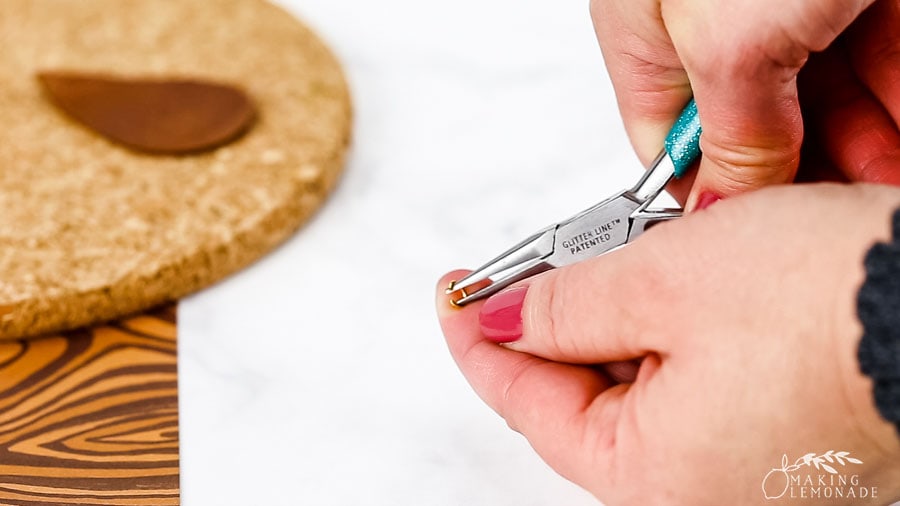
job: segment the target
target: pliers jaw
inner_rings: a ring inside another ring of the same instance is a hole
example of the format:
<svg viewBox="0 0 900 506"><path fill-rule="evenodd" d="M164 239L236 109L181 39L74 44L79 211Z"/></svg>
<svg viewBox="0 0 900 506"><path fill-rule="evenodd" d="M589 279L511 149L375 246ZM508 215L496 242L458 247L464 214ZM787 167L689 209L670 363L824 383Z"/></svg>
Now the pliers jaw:
<svg viewBox="0 0 900 506"><path fill-rule="evenodd" d="M649 207L664 189L668 182L672 180L677 170L673 161L664 149L654 161L638 182L626 193L630 198L642 204L630 215L631 222L627 243L632 241L655 224L683 216L683 210L670 208L658 209L650 209Z"/></svg>
<svg viewBox="0 0 900 506"><path fill-rule="evenodd" d="M630 218L631 222L627 243L631 243L635 239L653 226L660 223L681 217L684 210L675 208L649 209L644 209L645 205L640 208L632 214Z"/></svg>
<svg viewBox="0 0 900 506"><path fill-rule="evenodd" d="M452 281L445 292L449 297L452 305L460 307L468 303L488 297L508 286L555 267L544 260L553 254L557 225L552 225L529 237L458 281Z"/></svg>

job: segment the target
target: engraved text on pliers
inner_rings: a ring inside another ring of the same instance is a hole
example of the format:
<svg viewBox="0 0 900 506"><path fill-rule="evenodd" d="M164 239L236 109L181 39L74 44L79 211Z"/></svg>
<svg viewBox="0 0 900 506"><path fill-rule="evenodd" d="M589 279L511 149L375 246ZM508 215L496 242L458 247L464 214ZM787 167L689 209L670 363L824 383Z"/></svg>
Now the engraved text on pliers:
<svg viewBox="0 0 900 506"><path fill-rule="evenodd" d="M611 232L613 228L621 223L621 219L617 218L605 224L597 226L593 229L565 240L561 243L562 247L569 250L571 254L574 254L585 251L593 247L606 243L612 239Z"/></svg>

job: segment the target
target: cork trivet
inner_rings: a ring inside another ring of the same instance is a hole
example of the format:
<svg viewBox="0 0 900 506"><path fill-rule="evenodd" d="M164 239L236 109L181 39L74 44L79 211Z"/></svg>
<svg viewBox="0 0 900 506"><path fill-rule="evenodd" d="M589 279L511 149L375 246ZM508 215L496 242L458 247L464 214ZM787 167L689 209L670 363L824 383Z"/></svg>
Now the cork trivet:
<svg viewBox="0 0 900 506"><path fill-rule="evenodd" d="M0 205L0 340L78 327L132 313L191 293L248 264L289 236L322 202L340 174L350 131L351 104L342 71L332 54L312 32L281 9L260 0L5 0L0 3ZM55 109L42 93L36 77L41 71L70 71L129 77L206 79L238 85L251 96L260 114L254 127L236 142L205 154L185 157L145 155L131 151L79 125Z"/></svg>

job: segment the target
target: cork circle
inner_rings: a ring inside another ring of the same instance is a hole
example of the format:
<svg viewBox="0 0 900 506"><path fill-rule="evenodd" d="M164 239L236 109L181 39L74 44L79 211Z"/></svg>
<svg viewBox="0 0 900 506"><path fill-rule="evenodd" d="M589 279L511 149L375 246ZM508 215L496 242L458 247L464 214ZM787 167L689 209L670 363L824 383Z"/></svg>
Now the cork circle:
<svg viewBox="0 0 900 506"><path fill-rule="evenodd" d="M341 67L320 39L287 12L261 0L6 0L0 3L0 39L5 49L0 54L0 292L0 339L20 338L75 328L133 313L189 294L249 264L287 238L321 205L340 174L351 131L351 104ZM247 92L259 112L254 127L234 143L193 157L141 154L114 143L59 113L41 92L36 75L47 70L158 78L194 78L234 84Z"/></svg>

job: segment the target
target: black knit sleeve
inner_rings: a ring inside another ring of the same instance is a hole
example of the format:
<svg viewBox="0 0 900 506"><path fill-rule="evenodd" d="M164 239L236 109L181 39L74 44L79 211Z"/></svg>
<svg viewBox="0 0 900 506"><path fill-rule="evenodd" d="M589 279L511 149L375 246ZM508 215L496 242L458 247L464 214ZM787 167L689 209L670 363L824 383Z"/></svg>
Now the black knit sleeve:
<svg viewBox="0 0 900 506"><path fill-rule="evenodd" d="M893 240L889 243L879 243L872 247L865 259L866 279L858 295L858 315L864 327L864 332L858 350L858 357L862 372L874 380L874 396L876 405L884 418L896 425L900 435L900 209L893 215Z"/></svg>

